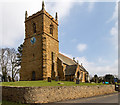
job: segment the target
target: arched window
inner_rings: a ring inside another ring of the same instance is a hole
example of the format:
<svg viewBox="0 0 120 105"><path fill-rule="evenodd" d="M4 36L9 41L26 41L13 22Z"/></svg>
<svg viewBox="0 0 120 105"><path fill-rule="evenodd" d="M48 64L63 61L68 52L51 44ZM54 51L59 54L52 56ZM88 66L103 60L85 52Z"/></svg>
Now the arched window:
<svg viewBox="0 0 120 105"><path fill-rule="evenodd" d="M51 58L52 62L51 69L51 78L54 79L55 77L55 73L54 68L55 70L54 66L55 66L54 62L55 56L54 58L55 54L54 52L51 52Z"/></svg>
<svg viewBox="0 0 120 105"><path fill-rule="evenodd" d="M77 74L77 78L79 78L80 74L78 70Z"/></svg>
<svg viewBox="0 0 120 105"><path fill-rule="evenodd" d="M53 34L53 24L51 24L50 27L50 34L54 35Z"/></svg>
<svg viewBox="0 0 120 105"><path fill-rule="evenodd" d="M35 80L36 75L35 77L35 71L33 71L32 74L32 80Z"/></svg>
<svg viewBox="0 0 120 105"><path fill-rule="evenodd" d="M81 72L81 81L83 78L83 72Z"/></svg>
<svg viewBox="0 0 120 105"><path fill-rule="evenodd" d="M33 23L33 32L36 33L36 25L37 24Z"/></svg>

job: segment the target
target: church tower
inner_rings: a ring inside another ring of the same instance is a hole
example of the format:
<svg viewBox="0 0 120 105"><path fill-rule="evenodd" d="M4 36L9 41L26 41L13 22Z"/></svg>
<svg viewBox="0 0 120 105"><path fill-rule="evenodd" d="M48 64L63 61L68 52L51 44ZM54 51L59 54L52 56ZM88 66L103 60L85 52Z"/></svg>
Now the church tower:
<svg viewBox="0 0 120 105"><path fill-rule="evenodd" d="M20 76L20 80L37 80L46 79L49 77L53 79L58 75L57 70L57 58L59 53L59 49L58 32L58 21L57 12L55 18L53 18L50 14L46 12L44 2L42 2L42 10L28 17L27 11L26 10L25 17L25 37L23 45L22 60L21 65Z"/></svg>

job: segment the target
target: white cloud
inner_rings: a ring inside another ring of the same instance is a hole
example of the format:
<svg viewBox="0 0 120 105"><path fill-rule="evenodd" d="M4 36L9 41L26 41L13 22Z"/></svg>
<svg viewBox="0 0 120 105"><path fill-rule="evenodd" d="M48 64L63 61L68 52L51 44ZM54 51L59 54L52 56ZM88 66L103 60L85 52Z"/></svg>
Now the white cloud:
<svg viewBox="0 0 120 105"><path fill-rule="evenodd" d="M114 25L110 31L112 43L113 43L116 49L118 49L118 21L117 23L116 21L115 26Z"/></svg>
<svg viewBox="0 0 120 105"><path fill-rule="evenodd" d="M77 46L77 50L80 52L82 52L86 50L87 49L87 45L85 44L78 44Z"/></svg>
<svg viewBox="0 0 120 105"><path fill-rule="evenodd" d="M25 35L25 31L24 33L25 28L24 26L24 22L25 14L24 16L26 9L28 12L28 16L32 15L33 13L37 13L36 12L41 10L42 2L41 0L37 0L33 1L33 0L23 2L22 0L21 2L18 0L19 1L14 1L14 0L11 2L6 0L6 2L2 3L0 6L0 13L2 17L0 17L0 23L2 23L1 27L0 25L0 30L3 30L1 31L0 32L0 39L2 39L2 42L0 43L0 47L12 47L16 48L20 44L23 42ZM69 14L70 10L70 9L72 6L73 5L72 2L64 3L60 3L60 5L57 1L56 3L55 1L54 6L45 4L45 8L46 7L48 12L53 14L54 12L54 15L56 11L59 12L58 15L60 14L59 19L61 19L61 20Z"/></svg>
<svg viewBox="0 0 120 105"><path fill-rule="evenodd" d="M119 19L118 18L118 0L116 0L115 5L114 11L111 18L110 16L110 19L108 19L107 23L111 22L111 21Z"/></svg>
<svg viewBox="0 0 120 105"><path fill-rule="evenodd" d="M40 6L42 5L41 1L37 0L37 2L33 1L27 2L22 2L18 1L20 2L15 1L13 2L7 1L4 3L2 3L2 7L0 7L0 13L2 17L1 19L0 17L0 23L2 23L1 27L0 28L2 31L0 33L0 39L2 39L2 43L0 43L0 47L12 47L16 48L22 43L23 43L25 35L25 30L24 23L25 15L24 15L26 10L28 10L28 15L32 15L32 14L37 12L37 11L41 10L41 7Z"/></svg>
<svg viewBox="0 0 120 105"><path fill-rule="evenodd" d="M58 19L60 20L64 18L69 15L70 11L73 6L74 3L70 2L57 2L53 3L49 3L47 4L46 2L46 11L47 9L49 13L53 15L51 16L55 16L55 13L58 12Z"/></svg>
<svg viewBox="0 0 120 105"><path fill-rule="evenodd" d="M2 17L0 17L0 23L2 23L1 27L0 25L0 30L3 30L1 31L0 32L0 39L2 39L2 43L0 43L0 47L12 47L16 48L20 44L23 42L25 34L24 30L25 30L24 24L24 20L25 16L24 16L26 9L28 12L28 16L29 16L41 10L42 2L42 0L9 0L2 0L0 6L0 13ZM60 2L56 1L55 2L51 2L51 0L49 1L45 1L45 7L48 12L54 17L55 16L55 12L58 12L58 18L59 22L61 21L70 14L70 12L74 5L74 0L69 0ZM81 1L75 1L77 2L81 5L80 6L84 4L84 2L83 0Z"/></svg>
<svg viewBox="0 0 120 105"><path fill-rule="evenodd" d="M106 60L101 57L98 58L98 63L101 64L105 64L110 62Z"/></svg>
<svg viewBox="0 0 120 105"><path fill-rule="evenodd" d="M91 12L93 10L95 3L96 2L90 2L88 7L88 11Z"/></svg>
<svg viewBox="0 0 120 105"><path fill-rule="evenodd" d="M19 45L20 40L24 38L24 28L23 24L24 20L23 18L24 14L22 15L21 11L24 10L19 8L20 6L21 5L15 4L11 4L7 3L9 4L3 4L4 9L2 9L2 20L1 19L0 22L2 21L2 33L1 32L0 37L2 37L2 45L0 45L0 48L3 44L3 47L12 47L17 45L17 44ZM15 7L19 7L17 8ZM16 15L17 14L19 15Z"/></svg>
<svg viewBox="0 0 120 105"><path fill-rule="evenodd" d="M112 21L115 21L114 25L111 29L110 31L111 39L110 39L112 43L115 47L115 49L118 49L118 0L116 2L116 3L113 14L112 13L112 17L106 22L108 23Z"/></svg>

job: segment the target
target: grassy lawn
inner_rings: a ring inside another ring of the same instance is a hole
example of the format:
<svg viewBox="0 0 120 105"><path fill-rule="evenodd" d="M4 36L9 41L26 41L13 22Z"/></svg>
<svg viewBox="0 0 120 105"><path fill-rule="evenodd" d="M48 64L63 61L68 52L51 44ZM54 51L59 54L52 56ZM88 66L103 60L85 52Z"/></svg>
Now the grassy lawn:
<svg viewBox="0 0 120 105"><path fill-rule="evenodd" d="M18 103L7 101L3 100L2 103L3 104L0 104L1 105L26 105L24 104ZM29 105L28 103L27 105Z"/></svg>
<svg viewBox="0 0 120 105"><path fill-rule="evenodd" d="M88 85L104 85L101 83L81 83L80 81L80 84L76 84L75 82L65 81L54 81L50 82L44 81L40 80L42 81L24 81L10 82L2 82L2 86L19 86L30 87L34 87L47 86L75 86ZM59 83L64 83L62 84L57 84Z"/></svg>

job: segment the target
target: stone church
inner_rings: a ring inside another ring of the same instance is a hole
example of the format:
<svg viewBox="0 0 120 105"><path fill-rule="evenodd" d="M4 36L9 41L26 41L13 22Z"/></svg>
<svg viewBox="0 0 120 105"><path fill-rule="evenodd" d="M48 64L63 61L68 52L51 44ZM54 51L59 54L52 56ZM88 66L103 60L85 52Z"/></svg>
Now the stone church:
<svg viewBox="0 0 120 105"><path fill-rule="evenodd" d="M45 80L49 77L54 80L56 77L60 80L74 81L76 79L80 79L81 82L86 82L88 77L88 73L85 68L73 59L70 58L60 53L59 54L59 49L58 30L58 19L57 12L55 18L52 17L45 9L44 2L42 2L42 7L41 11L39 11L31 16L28 17L27 11L26 10L25 17L25 37L23 45L22 60L21 65L20 76L20 80Z"/></svg>

